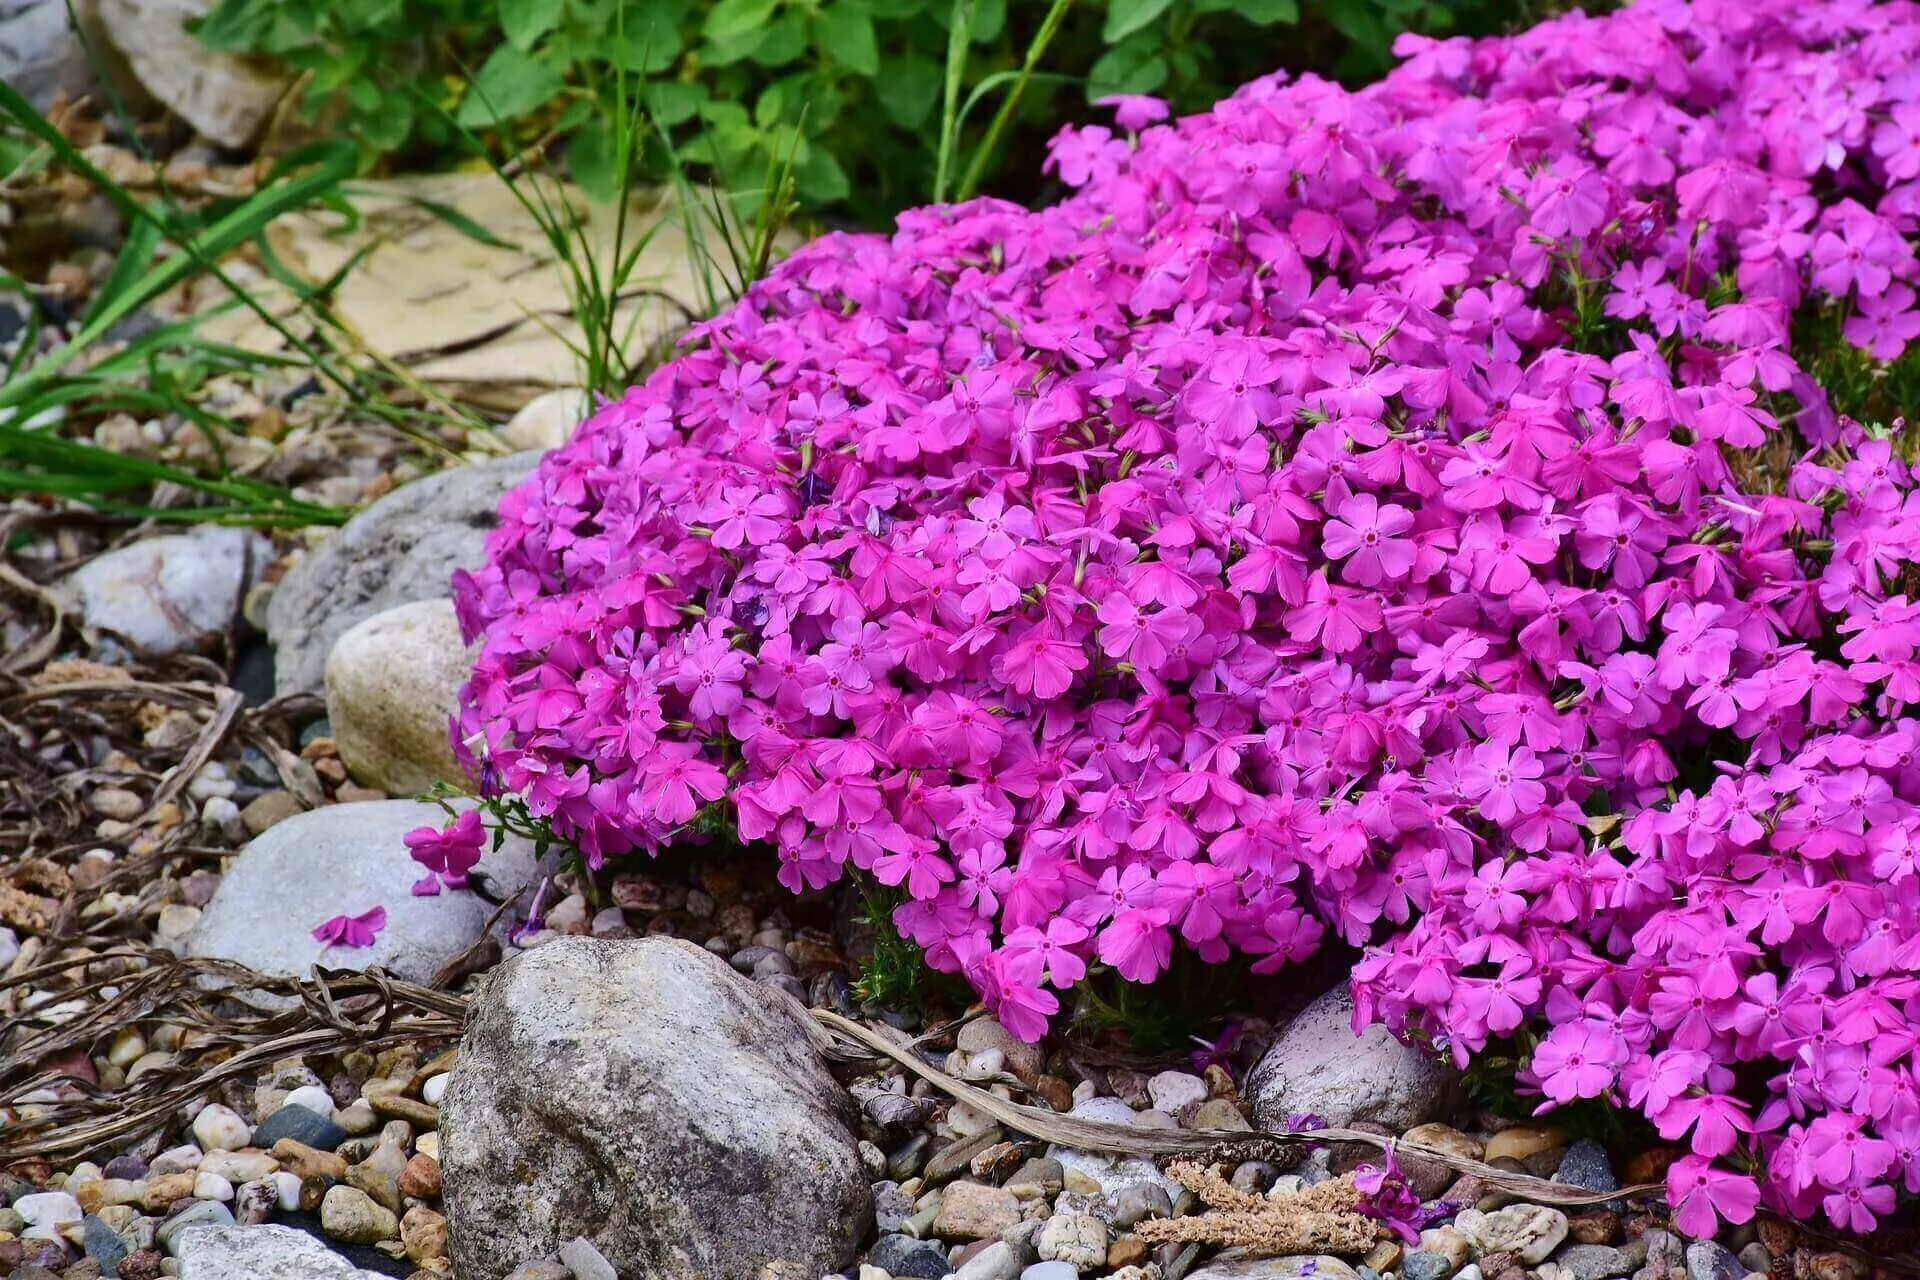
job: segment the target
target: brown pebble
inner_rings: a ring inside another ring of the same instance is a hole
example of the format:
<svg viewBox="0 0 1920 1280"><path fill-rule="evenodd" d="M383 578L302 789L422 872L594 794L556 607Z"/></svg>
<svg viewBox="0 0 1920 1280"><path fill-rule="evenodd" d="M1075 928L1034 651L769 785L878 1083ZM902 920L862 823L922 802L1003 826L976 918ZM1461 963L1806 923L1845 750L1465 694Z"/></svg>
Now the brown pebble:
<svg viewBox="0 0 1920 1280"><path fill-rule="evenodd" d="M437 1129L439 1125L439 1114L436 1106L392 1092L375 1092L367 1095L367 1101L377 1115L405 1120L423 1129Z"/></svg>
<svg viewBox="0 0 1920 1280"><path fill-rule="evenodd" d="M144 1248L128 1254L118 1263L118 1275L121 1280L156 1280L162 1273L163 1259L158 1250Z"/></svg>
<svg viewBox="0 0 1920 1280"><path fill-rule="evenodd" d="M322 1178L333 1184L344 1180L348 1167L347 1159L336 1153L324 1151L305 1145L292 1138L282 1138L275 1143L270 1154L286 1168L304 1181L310 1178Z"/></svg>
<svg viewBox="0 0 1920 1280"><path fill-rule="evenodd" d="M1124 1235L1110 1242L1105 1266L1110 1270L1140 1264L1147 1256L1149 1251L1146 1242L1136 1236Z"/></svg>
<svg viewBox="0 0 1920 1280"><path fill-rule="evenodd" d="M301 803L291 792L284 790L268 791L257 797L242 808L240 816L243 825L252 835L258 835L280 822L302 811Z"/></svg>
<svg viewBox="0 0 1920 1280"><path fill-rule="evenodd" d="M1653 1183L1664 1182L1669 1166L1682 1154L1677 1148L1657 1145L1636 1153L1626 1163L1622 1175L1626 1184Z"/></svg>
<svg viewBox="0 0 1920 1280"><path fill-rule="evenodd" d="M150 1177L142 1201L143 1207L150 1212L162 1212L179 1200L192 1198L196 1173L189 1171Z"/></svg>
<svg viewBox="0 0 1920 1280"><path fill-rule="evenodd" d="M1038 1097L1051 1109L1060 1114L1070 1111L1073 1103L1071 1086L1061 1077L1043 1074L1036 1079L1033 1088Z"/></svg>
<svg viewBox="0 0 1920 1280"><path fill-rule="evenodd" d="M438 1197L441 1193L442 1182L439 1161L423 1153L416 1153L410 1159L398 1179L399 1190L405 1195L423 1199Z"/></svg>
<svg viewBox="0 0 1920 1280"><path fill-rule="evenodd" d="M1573 1241L1580 1244L1597 1245L1611 1245L1619 1239L1622 1233L1621 1215L1615 1212L1603 1209L1593 1209L1568 1214L1568 1234Z"/></svg>

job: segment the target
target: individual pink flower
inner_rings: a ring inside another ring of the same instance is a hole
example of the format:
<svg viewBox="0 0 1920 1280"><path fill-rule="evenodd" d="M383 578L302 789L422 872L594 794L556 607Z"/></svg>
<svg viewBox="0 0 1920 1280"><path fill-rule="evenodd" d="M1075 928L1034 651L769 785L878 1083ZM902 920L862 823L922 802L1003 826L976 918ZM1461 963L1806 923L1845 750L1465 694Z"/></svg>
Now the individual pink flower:
<svg viewBox="0 0 1920 1280"><path fill-rule="evenodd" d="M339 915L328 919L312 930L312 938L326 946L338 946L360 948L372 946L378 933L385 927L387 916L384 907L376 906L355 916Z"/></svg>
<svg viewBox="0 0 1920 1280"><path fill-rule="evenodd" d="M482 859L487 837L478 809L466 809L442 829L429 825L416 828L403 838L412 858L427 870L428 874L413 886L412 891L417 897L438 894L442 886L457 890L467 885L469 875Z"/></svg>

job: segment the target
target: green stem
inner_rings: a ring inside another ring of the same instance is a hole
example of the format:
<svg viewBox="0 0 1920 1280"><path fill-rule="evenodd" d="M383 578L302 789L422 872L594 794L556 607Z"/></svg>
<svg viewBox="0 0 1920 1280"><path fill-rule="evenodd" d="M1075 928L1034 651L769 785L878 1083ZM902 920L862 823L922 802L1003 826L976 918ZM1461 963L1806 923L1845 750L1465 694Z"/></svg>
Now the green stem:
<svg viewBox="0 0 1920 1280"><path fill-rule="evenodd" d="M957 192L957 199L966 200L975 194L1002 134L1010 123L1024 93L1048 47L1061 27L1073 0L1054 0L1045 19L1028 47L1020 74L992 120L980 144L975 150Z"/></svg>
<svg viewBox="0 0 1920 1280"><path fill-rule="evenodd" d="M974 0L953 0L946 60L942 127L932 196L935 203L944 202L952 167L953 153L958 127L959 97L974 17Z"/></svg>

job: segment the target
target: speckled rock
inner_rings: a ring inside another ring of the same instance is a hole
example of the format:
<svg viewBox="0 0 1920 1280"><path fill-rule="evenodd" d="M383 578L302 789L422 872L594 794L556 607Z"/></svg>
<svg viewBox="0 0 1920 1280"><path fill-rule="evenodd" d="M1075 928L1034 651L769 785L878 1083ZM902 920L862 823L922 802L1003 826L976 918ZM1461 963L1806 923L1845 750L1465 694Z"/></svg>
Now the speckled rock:
<svg viewBox="0 0 1920 1280"><path fill-rule="evenodd" d="M526 452L454 468L405 484L361 512L295 565L275 589L265 617L274 646L277 692L321 692L326 659L339 637L362 620L397 605L450 596L451 573L483 562L485 536L498 522L498 507L505 494L527 476L539 455Z"/></svg>
<svg viewBox="0 0 1920 1280"><path fill-rule="evenodd" d="M1435 1118L1446 1103L1455 1074L1437 1055L1399 1041L1381 1025L1370 1026L1356 1038L1352 1029L1353 1003L1344 984L1319 998L1299 1014L1251 1072L1242 1091L1251 1103L1258 1127L1282 1131L1290 1114L1309 1111L1333 1127L1363 1120L1383 1125L1397 1133Z"/></svg>
<svg viewBox="0 0 1920 1280"><path fill-rule="evenodd" d="M309 1234L278 1224L250 1226L195 1226L178 1234L175 1257L179 1265L179 1280L306 1280L374 1280L378 1273L361 1270Z"/></svg>
<svg viewBox="0 0 1920 1280"><path fill-rule="evenodd" d="M463 1049L441 1105L441 1170L456 1273L466 1280L499 1280L518 1259L548 1255L574 1236L589 1238L620 1273L674 1280L756 1280L770 1264L822 1275L849 1261L871 1218L870 1192L861 1167L851 1102L817 1055L804 1013L786 997L740 977L700 946L665 938L613 941L567 937L515 957L493 972L469 1012Z"/></svg>

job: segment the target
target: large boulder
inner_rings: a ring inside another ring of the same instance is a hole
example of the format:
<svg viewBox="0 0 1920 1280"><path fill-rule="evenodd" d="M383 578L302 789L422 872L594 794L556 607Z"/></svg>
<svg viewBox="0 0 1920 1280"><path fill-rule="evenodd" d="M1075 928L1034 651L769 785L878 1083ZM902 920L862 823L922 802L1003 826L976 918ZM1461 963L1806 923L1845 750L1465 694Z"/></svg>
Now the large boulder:
<svg viewBox="0 0 1920 1280"><path fill-rule="evenodd" d="M588 1238L621 1275L663 1280L755 1280L768 1274L820 1276L849 1261L871 1218L870 1191L859 1160L852 1105L816 1053L802 1009L787 996L738 976L719 958L685 941L663 938L617 941L569 937L517 956L493 973L469 1013L462 1051L441 1104L441 1167L455 1273L465 1280L501 1280L520 1259L547 1255L575 1236Z"/></svg>
<svg viewBox="0 0 1920 1280"><path fill-rule="evenodd" d="M296 1229L279 1225L222 1226L212 1225L191 1227L179 1234L175 1248L179 1280L319 1280L377 1280L378 1273L362 1270L311 1236Z"/></svg>
<svg viewBox="0 0 1920 1280"><path fill-rule="evenodd" d="M277 692L321 692L327 658L337 640L358 622L397 605L449 596L452 572L482 563L486 534L497 525L499 502L532 468L539 454L525 452L442 471L401 487L361 512L293 567L276 588L266 610L267 628L275 646Z"/></svg>
<svg viewBox="0 0 1920 1280"><path fill-rule="evenodd" d="M1320 997L1298 1014L1249 1075L1245 1090L1260 1128L1283 1131L1291 1114L1312 1113L1334 1128L1362 1120L1386 1126L1396 1133L1437 1118L1447 1105L1455 1073L1437 1054L1401 1042L1381 1025L1371 1025L1356 1036L1352 1028L1353 1001L1344 983Z"/></svg>
<svg viewBox="0 0 1920 1280"><path fill-rule="evenodd" d="M167 654L207 647L232 626L247 588L273 557L271 545L257 533L233 527L201 526L188 533L164 535L134 542L96 557L61 581L55 592L80 615L85 627L120 637L153 654Z"/></svg>
<svg viewBox="0 0 1920 1280"><path fill-rule="evenodd" d="M270 976L300 976L319 960L331 968L364 969L378 964L408 980L423 982L480 938L496 908L470 889L416 897L410 887L425 874L404 844L405 834L422 824L443 824L446 816L437 805L413 800L388 800L329 806L284 819L248 843L230 867L186 942L186 954L234 960ZM531 882L539 873L531 843L513 836L483 858L477 873L508 893ZM357 915L377 905L386 908L387 922L370 947L322 947L309 935L312 927L336 915Z"/></svg>
<svg viewBox="0 0 1920 1280"><path fill-rule="evenodd" d="M456 709L458 690L472 668L451 600L435 599L400 605L359 622L336 642L326 665L325 692L330 730L342 760L361 784L395 794L423 793L439 780L465 787L467 781L452 753L448 720Z"/></svg>

